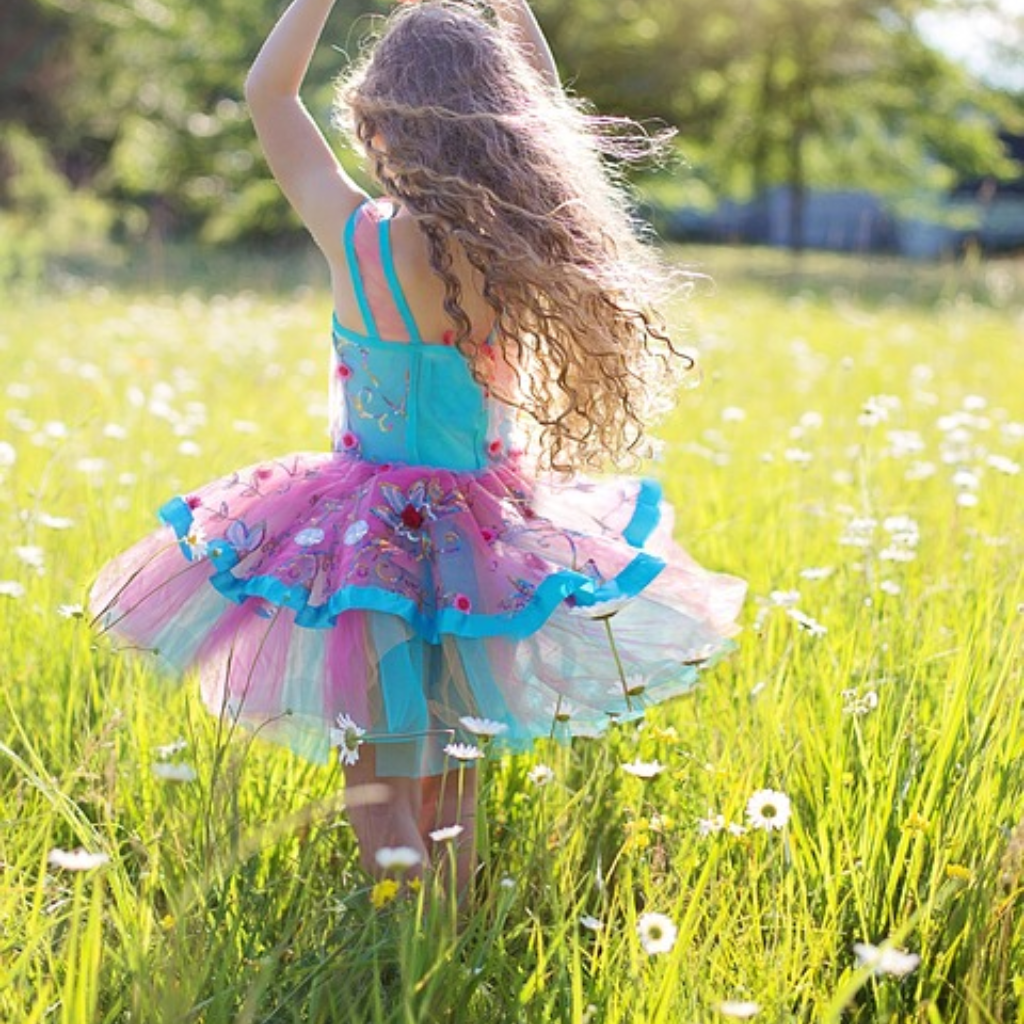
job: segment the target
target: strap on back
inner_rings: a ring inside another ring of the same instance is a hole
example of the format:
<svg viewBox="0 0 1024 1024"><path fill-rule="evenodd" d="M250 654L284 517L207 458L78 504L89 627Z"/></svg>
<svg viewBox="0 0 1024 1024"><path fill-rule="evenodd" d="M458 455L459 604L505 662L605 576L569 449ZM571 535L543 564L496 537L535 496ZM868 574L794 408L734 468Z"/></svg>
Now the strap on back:
<svg viewBox="0 0 1024 1024"><path fill-rule="evenodd" d="M393 299L408 333L412 344L422 344L423 340L398 278L393 258L390 228L393 213L390 217L380 219L378 226L382 268Z"/></svg>
<svg viewBox="0 0 1024 1024"><path fill-rule="evenodd" d="M344 234L344 246L353 289L367 333L372 336L377 336L377 326L367 297L355 247L355 232L358 220L367 205L372 200L366 200L354 209L346 224Z"/></svg>

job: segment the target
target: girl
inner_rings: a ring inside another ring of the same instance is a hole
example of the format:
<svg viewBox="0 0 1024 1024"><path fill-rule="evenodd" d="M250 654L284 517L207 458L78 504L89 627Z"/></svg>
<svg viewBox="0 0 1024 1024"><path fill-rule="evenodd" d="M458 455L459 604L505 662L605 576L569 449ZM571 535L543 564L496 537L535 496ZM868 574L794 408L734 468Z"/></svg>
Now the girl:
<svg viewBox="0 0 1024 1024"><path fill-rule="evenodd" d="M299 99L299 88L334 0L295 0L262 46L245 91L270 168L329 262L333 295L332 452L291 454L238 472L168 502L160 511L165 527L105 568L92 594L98 625L180 669L198 667L205 702L215 711L321 761L337 747L364 866L375 874L383 847L406 847L424 865L435 851L431 831L458 825L458 885L465 885L473 869L476 745L524 751L537 736L589 735L693 686L698 669L727 648L745 588L740 581L701 570L671 539L672 518L655 481L610 478L597 482L569 474L581 468L628 460L645 451L645 423L671 395L687 365L668 340L654 307L666 270L637 238L621 194L601 164L599 150L635 151L637 136L612 139L562 95L551 54L525 0L491 0L490 9L441 0L397 7L376 47L340 88L338 109L387 199L371 200L346 174Z"/></svg>

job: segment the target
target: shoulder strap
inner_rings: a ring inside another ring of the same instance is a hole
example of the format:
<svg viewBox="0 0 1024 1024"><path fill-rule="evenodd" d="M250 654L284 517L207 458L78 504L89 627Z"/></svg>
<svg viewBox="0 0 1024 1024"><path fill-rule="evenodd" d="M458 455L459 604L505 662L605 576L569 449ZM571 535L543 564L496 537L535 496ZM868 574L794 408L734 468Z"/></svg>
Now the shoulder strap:
<svg viewBox="0 0 1024 1024"><path fill-rule="evenodd" d="M394 263L392 250L390 228L391 216L379 220L379 237L382 268L390 291L410 338L412 344L422 344L422 337L407 301L398 278Z"/></svg>
<svg viewBox="0 0 1024 1024"><path fill-rule="evenodd" d="M365 200L351 214L346 224L344 232L344 245L347 263L349 268L353 290L363 319L366 330L369 335L376 336L377 330L376 323L368 300L355 246L355 231L359 219L364 213L370 200Z"/></svg>

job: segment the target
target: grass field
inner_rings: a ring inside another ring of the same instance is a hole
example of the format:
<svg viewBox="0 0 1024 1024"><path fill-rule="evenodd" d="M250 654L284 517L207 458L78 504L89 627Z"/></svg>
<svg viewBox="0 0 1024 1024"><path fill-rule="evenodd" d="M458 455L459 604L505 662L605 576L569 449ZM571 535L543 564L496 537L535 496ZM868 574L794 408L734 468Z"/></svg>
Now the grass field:
<svg viewBox="0 0 1024 1024"><path fill-rule="evenodd" d="M3 297L0 315L0 521L9 540L0 552L0 1020L14 1024L377 1022L710 1022L715 1021L1012 1022L1024 1003L1024 723L1022 719L1024 372L1024 267L1010 262L937 267L719 250L687 252L716 279L688 308L706 376L662 430L667 452L655 471L678 508L678 537L703 564L748 578L751 590L738 652L707 675L697 692L599 740L484 764L483 872L473 911L462 920L426 885L415 898L374 906L341 808L340 769L313 768L257 740L226 742L189 687L174 688L94 641L78 609L101 562L152 527L154 509L178 491L271 454L323 448L328 304L322 276L294 254L285 261L189 251L152 253L97 280L65 273L54 290L26 289ZM754 828L746 804L765 788L786 795L792 814L781 829ZM644 914L666 914L678 933L668 952L647 953L637 926ZM53 849L106 855L106 863L81 871L50 863ZM194 780L159 778L152 765L167 756ZM636 759L666 766L648 781L621 770ZM881 959L862 964L854 944L882 946ZM554 772L548 785L532 782L541 763Z"/></svg>

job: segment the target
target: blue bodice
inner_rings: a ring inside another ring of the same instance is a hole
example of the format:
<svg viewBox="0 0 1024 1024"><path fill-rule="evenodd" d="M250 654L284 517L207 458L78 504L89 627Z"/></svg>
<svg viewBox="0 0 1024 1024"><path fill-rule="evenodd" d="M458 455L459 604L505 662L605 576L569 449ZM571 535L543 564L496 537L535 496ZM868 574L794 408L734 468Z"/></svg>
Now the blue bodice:
<svg viewBox="0 0 1024 1024"><path fill-rule="evenodd" d="M465 358L453 344L425 342L408 305L394 267L390 238L390 218L383 217L377 222L381 267L388 292L408 333L408 341L381 337L355 247L355 229L365 204L350 217L344 239L353 288L366 329L364 334L345 327L333 316L332 442L334 449L356 455L368 461L436 466L458 471L479 471L508 455L514 426L511 408L487 396L470 371Z"/></svg>

